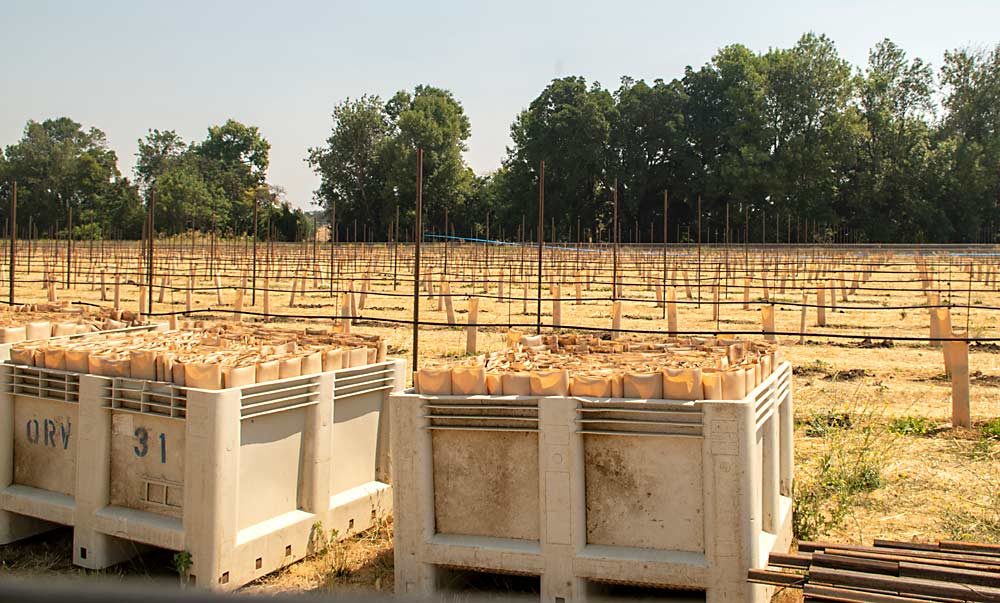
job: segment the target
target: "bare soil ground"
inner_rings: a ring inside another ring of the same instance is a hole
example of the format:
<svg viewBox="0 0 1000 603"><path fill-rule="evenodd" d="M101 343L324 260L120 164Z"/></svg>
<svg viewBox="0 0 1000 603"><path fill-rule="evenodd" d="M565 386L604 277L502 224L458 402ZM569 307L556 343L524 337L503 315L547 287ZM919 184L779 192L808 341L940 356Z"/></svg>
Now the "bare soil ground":
<svg viewBox="0 0 1000 603"><path fill-rule="evenodd" d="M929 317L926 309L890 309L897 306L915 306L927 303L909 256L882 257L867 287L827 312L828 326L817 328L815 309L809 309L805 344L796 336L778 337L786 345L785 356L795 367L797 526L804 537L860 543L880 538L907 540L966 539L1000 542L1000 423L1000 347L990 343L971 347L973 429L952 429L950 422L950 384L944 377L942 352L924 342L884 341L891 336L927 337ZM358 535L245 588L253 593L313 590L392 591L391 522L370 533ZM412 285L402 281L394 290L388 263L368 265L359 259L352 278L377 277L355 329L387 338L391 356L411 357L410 327L385 321L412 319ZM969 283L961 267L947 265L955 256L942 256L937 270L944 298L972 308L952 311L953 326L975 337L997 336L1000 296L995 284ZM1 571L22 575L80 574L70 563L71 540L62 533L0 547ZM702 304L684 303L679 306L679 329L705 331L760 330L760 288L753 289L751 310L743 310L740 303L722 305L718 322L713 320L710 288L702 287ZM516 255L495 259L491 270L484 269L479 249L452 250L450 273L458 322L464 321L468 294L484 295L483 273L498 279L500 267L508 278L518 272ZM656 306L654 291L635 275L654 259L636 253L622 259L627 274L623 306L623 329L666 330L662 309ZM280 279L273 274L268 286L285 292L270 294L272 314L307 314L329 325L341 306L325 285L330 276L322 275L289 307L290 269ZM479 352L502 348L507 324L535 323L535 303L481 297L478 321L498 325L479 329ZM562 280L562 325L608 328L611 323L610 285L595 284L582 295L603 298L574 303L572 268ZM420 349L421 359L462 357L466 355L464 326L422 328ZM170 556L153 555L109 571L117 574L151 576L170 572ZM59 290L60 298L98 302L97 278L92 274L69 291ZM800 316L799 307L778 307L775 330L798 332ZM446 323L446 313L423 291L421 295L421 320ZM173 290L154 311L183 311L185 293ZM220 309L214 289L194 293L193 307ZM721 294L723 301L742 301L742 276L732 278ZM18 300L44 300L45 291L36 284L17 288ZM122 288L122 306L137 308L138 286ZM771 292L772 301L801 302L799 291ZM242 269L233 269L220 281L223 288L238 286ZM702 260L705 273L712 273L722 261L721 251ZM611 280L608 264L583 279ZM542 319L547 322L552 311L546 284ZM172 286L185 286L184 272L177 264ZM441 273L440 251L425 269ZM262 312L262 293L252 308L247 294L245 310ZM857 336L851 339L827 339L820 333L841 333ZM214 281L206 277L195 282L196 287L211 287ZM232 302L232 289L225 289L222 309ZM839 269L852 271L854 259L844 259ZM678 301L687 302L683 286L677 286ZM513 294L524 295L521 280ZM349 274L346 260L340 276ZM647 267L655 277L659 267Z"/></svg>

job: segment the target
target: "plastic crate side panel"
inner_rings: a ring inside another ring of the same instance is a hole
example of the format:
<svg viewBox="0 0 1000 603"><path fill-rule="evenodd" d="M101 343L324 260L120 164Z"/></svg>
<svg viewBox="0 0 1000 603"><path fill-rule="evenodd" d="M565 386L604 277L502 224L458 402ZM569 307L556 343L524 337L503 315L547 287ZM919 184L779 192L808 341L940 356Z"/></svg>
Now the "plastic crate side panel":
<svg viewBox="0 0 1000 603"><path fill-rule="evenodd" d="M74 495L76 478L76 438L73 431L77 423L79 405L23 396L14 396L13 449L14 483L68 495Z"/></svg>
<svg viewBox="0 0 1000 603"><path fill-rule="evenodd" d="M437 533L533 540L540 539L539 457L537 432L454 430L434 430L432 434L432 445L435 523Z"/></svg>
<svg viewBox="0 0 1000 603"><path fill-rule="evenodd" d="M662 436L657 437L593 435L585 435L584 440L587 544L683 551L704 553L704 498L702 442L699 438Z"/></svg>
<svg viewBox="0 0 1000 603"><path fill-rule="evenodd" d="M282 514L298 509L304 471L304 435L307 419L306 408L296 408L290 410L263 415L243 420L241 424L238 488L238 529L243 529Z"/></svg>
<svg viewBox="0 0 1000 603"><path fill-rule="evenodd" d="M335 399L333 405L333 432L331 474L331 494L335 494L366 483L376 479L376 463L379 440L379 424L385 393L380 390L364 394Z"/></svg>
<svg viewBox="0 0 1000 603"><path fill-rule="evenodd" d="M179 420L147 414L115 410L108 410L112 413L111 422L111 465L110 504L177 518L181 518L183 513L183 487L186 444L185 423Z"/></svg>

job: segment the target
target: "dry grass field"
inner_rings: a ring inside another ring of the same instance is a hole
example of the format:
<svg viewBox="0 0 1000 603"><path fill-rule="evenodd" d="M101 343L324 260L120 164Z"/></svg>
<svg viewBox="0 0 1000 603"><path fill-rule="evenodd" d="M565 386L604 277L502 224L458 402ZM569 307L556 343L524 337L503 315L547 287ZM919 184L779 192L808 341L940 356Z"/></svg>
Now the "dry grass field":
<svg viewBox="0 0 1000 603"><path fill-rule="evenodd" d="M666 260L667 283L677 291L679 331L760 333L766 282L769 301L776 303L775 326L793 364L796 426L796 526L801 537L862 543L877 538L908 540L967 539L1000 542L1000 345L990 342L972 343L970 356L973 428L953 429L950 420L951 388L944 374L942 351L918 339L928 336L929 315L917 259L926 264L942 303L951 303L954 330L982 340L1000 335L1000 296L994 274L1000 258L967 249L886 250L851 248L704 249L670 248ZM354 288L357 320L352 328L387 338L390 355L412 358L412 247L292 244L257 247L256 304L251 305L254 272L252 247L246 242L175 241L160 244L156 254L152 316L188 310L187 287L195 287L189 304L197 316L232 316L236 288L246 285L245 320L264 320L264 288L268 288L269 321L331 326L342 309L340 291ZM433 275L434 297L422 288L420 347L421 361L465 356L468 297L479 296L479 353L502 348L508 324L530 329L536 323L537 250L532 246L426 245L421 273ZM36 244L29 273L25 248L19 250L16 302L45 300L44 273L54 273L58 299L111 305L116 274L120 275L120 307L136 310L145 271L137 245L76 244L71 286L67 287L64 244ZM352 590L392 591L391 521L376 530L328 546L324 552L247 587L248 591ZM542 324L552 322L550 284L561 283L561 326L606 329L611 326L613 258L609 249L547 251L543 273ZM667 322L655 296L665 274L661 248L624 248L619 255L623 330L666 332ZM70 563L71 538L63 532L0 548L0 569L19 575L80 574ZM871 271L845 303L837 294L837 309L827 308L827 326L817 326L816 309L808 308L804 342L799 344L800 306L803 290L814 305L816 286L843 278L847 284L868 266ZM104 574L158 577L171 571L169 555L151 554ZM443 273L450 284L457 324L451 327L436 295ZM718 282L721 302L718 319L713 318L712 286ZM750 309L742 308L745 275L751 275ZM688 300L684 284L685 269L694 297ZM581 282L582 303L575 302L575 282ZM163 275L170 276L159 302ZM625 333L623 338L657 336Z"/></svg>

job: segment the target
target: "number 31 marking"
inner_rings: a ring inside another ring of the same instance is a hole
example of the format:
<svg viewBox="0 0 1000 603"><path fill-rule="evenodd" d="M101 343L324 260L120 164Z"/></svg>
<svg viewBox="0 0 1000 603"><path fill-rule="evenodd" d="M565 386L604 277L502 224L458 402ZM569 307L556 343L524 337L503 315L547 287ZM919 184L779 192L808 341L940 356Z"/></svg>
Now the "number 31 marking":
<svg viewBox="0 0 1000 603"><path fill-rule="evenodd" d="M145 427L139 427L135 429L134 435L138 443L133 449L136 456L140 458L145 457L148 452L148 445L149 433ZM159 433L160 445L160 451L161 463L166 463L166 433Z"/></svg>

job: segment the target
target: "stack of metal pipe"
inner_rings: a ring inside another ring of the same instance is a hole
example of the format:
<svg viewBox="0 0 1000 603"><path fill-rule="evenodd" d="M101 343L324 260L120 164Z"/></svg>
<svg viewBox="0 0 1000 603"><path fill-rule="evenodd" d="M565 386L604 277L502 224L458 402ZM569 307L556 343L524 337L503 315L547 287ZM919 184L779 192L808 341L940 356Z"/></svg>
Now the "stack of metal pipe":
<svg viewBox="0 0 1000 603"><path fill-rule="evenodd" d="M967 542L945 541L934 544L876 540L872 546L866 546L800 541L797 553L787 554L772 553L769 558L769 569L750 570L748 577L749 582L803 590L804 601L847 603L912 603L934 601L1000 602L1000 545Z"/></svg>

